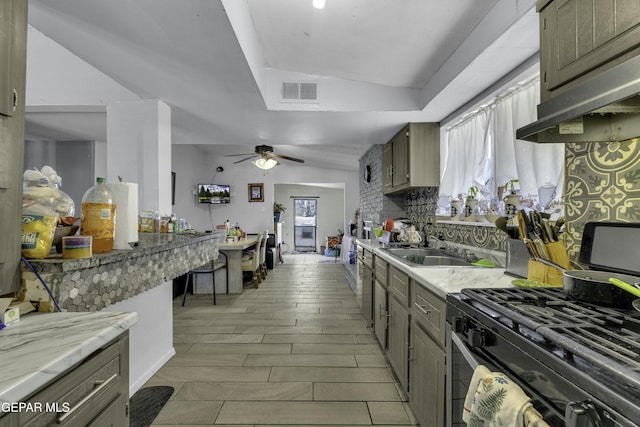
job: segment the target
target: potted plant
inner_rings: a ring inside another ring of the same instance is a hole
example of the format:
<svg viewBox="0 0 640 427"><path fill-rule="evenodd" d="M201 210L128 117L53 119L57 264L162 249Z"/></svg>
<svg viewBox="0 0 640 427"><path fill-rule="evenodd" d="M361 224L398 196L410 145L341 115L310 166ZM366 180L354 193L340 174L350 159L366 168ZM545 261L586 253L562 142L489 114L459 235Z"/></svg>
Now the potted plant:
<svg viewBox="0 0 640 427"><path fill-rule="evenodd" d="M280 217L281 219L282 214L286 209L283 204L276 202L274 202L273 206L274 218L274 222L280 222Z"/></svg>

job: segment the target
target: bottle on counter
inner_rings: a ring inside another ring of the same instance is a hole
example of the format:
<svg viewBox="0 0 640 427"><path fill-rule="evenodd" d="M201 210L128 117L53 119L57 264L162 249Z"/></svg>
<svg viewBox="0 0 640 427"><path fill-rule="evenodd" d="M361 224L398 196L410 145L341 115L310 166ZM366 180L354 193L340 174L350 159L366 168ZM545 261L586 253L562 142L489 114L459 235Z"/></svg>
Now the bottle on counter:
<svg viewBox="0 0 640 427"><path fill-rule="evenodd" d="M82 199L80 235L92 236L92 253L103 253L110 252L113 248L115 234L116 212L116 207L113 194L106 184L104 178L98 177L95 185L86 191Z"/></svg>

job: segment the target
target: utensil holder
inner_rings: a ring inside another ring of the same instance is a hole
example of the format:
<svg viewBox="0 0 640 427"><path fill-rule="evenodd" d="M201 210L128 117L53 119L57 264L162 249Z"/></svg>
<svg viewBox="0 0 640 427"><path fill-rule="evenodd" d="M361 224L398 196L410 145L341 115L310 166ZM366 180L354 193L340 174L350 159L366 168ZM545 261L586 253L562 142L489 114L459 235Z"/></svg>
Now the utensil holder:
<svg viewBox="0 0 640 427"><path fill-rule="evenodd" d="M541 262L531 259L528 263L528 274L527 279L555 286L562 287L563 283L563 270L546 265ZM545 244L550 260L564 269L570 269L571 267L568 255L562 241L554 242Z"/></svg>
<svg viewBox="0 0 640 427"><path fill-rule="evenodd" d="M534 281L555 286L562 287L563 283L563 272L556 268L544 264L538 261L531 259L528 263L528 279Z"/></svg>

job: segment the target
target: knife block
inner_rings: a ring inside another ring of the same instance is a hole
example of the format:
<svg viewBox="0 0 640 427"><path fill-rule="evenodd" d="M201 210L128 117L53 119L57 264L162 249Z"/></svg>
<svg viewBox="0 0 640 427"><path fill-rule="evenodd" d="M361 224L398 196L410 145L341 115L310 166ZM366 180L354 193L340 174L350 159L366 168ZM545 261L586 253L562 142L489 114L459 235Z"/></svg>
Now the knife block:
<svg viewBox="0 0 640 427"><path fill-rule="evenodd" d="M562 287L563 283L563 270L547 265L535 260L530 259L528 263L528 279L542 283ZM558 241L546 244L545 244L550 260L565 269L571 269L569 258L563 243L564 242Z"/></svg>

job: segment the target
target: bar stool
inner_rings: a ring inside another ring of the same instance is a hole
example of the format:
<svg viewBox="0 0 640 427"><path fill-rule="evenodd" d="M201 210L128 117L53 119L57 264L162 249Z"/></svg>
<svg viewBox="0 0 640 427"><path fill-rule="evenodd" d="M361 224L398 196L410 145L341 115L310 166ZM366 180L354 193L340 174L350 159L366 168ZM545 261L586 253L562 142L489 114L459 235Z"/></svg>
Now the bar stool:
<svg viewBox="0 0 640 427"><path fill-rule="evenodd" d="M224 256L225 260L223 263L217 261L219 259L211 260L209 264L189 271L186 278L185 283L183 294L182 302L182 306L185 306L187 292L189 283L192 282L192 291L195 291L195 281L194 276L197 276L199 274L211 274L212 278L213 300L213 305L216 305L215 271L227 267L227 255L221 252L219 254ZM227 276L226 285L226 289L227 295L229 291L228 284L228 278Z"/></svg>

